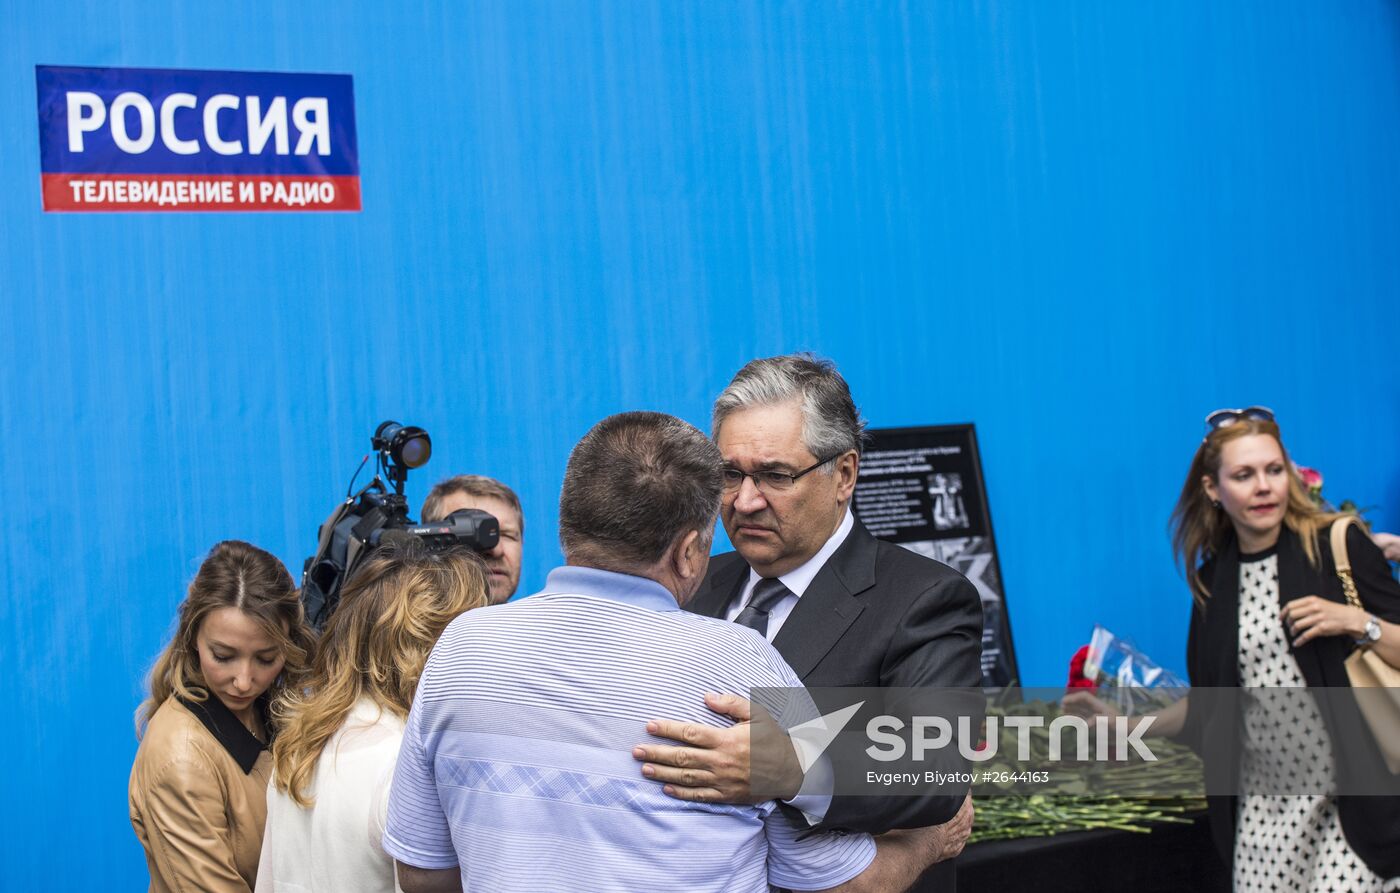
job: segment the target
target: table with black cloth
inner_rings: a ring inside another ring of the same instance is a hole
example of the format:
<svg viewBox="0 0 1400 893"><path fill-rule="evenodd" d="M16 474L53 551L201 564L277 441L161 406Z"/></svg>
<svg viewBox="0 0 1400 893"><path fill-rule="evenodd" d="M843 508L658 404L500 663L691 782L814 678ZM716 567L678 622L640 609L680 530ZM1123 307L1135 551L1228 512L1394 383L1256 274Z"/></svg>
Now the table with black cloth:
<svg viewBox="0 0 1400 893"><path fill-rule="evenodd" d="M957 862L957 888L960 893L1099 893L1177 893L1181 891L1212 893L1230 890L1229 875L1213 844L1206 818L1200 815L1189 824L1160 824L1149 833L1105 830L1070 832L1059 835L969 844ZM919 893L939 893L923 879L912 888Z"/></svg>

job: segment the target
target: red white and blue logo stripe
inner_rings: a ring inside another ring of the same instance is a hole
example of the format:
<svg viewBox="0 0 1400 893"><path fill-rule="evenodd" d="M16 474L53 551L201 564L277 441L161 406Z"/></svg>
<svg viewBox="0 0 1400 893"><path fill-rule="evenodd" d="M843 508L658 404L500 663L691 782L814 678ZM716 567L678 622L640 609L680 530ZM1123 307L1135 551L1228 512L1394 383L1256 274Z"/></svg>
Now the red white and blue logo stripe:
<svg viewBox="0 0 1400 893"><path fill-rule="evenodd" d="M52 211L357 211L361 206L352 78L348 75L155 69L36 66L44 210Z"/></svg>

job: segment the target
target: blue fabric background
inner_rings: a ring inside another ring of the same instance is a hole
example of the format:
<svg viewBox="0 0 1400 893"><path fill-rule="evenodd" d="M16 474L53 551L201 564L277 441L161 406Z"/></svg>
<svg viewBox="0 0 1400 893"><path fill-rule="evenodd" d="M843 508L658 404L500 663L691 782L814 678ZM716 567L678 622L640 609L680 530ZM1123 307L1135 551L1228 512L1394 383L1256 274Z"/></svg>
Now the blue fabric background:
<svg viewBox="0 0 1400 893"><path fill-rule="evenodd" d="M0 301L0 472L7 511L0 543L0 664L13 673L0 846L6 889L140 889L145 867L126 818L125 791L142 676L167 635L181 592L212 542L238 536L273 549L296 572L382 418L427 426L436 457L409 485L415 508L435 478L464 470L495 475L519 488L527 513L525 588L538 587L558 557L554 505L570 445L602 415L632 407L670 411L704 426L712 398L746 359L809 347L836 359L874 426L976 422L1024 682L1054 684L1098 620L1179 670L1189 598L1171 563L1164 526L1209 409L1262 402L1277 409L1296 458L1325 472L1328 494L1372 504L1381 527L1400 527L1400 352L1395 348L1400 261L1400 11L1394 3L604 3L552 2L236 4L11 1L0 6ZM365 211L351 214L42 214L33 67L37 64L351 73L354 78Z"/></svg>

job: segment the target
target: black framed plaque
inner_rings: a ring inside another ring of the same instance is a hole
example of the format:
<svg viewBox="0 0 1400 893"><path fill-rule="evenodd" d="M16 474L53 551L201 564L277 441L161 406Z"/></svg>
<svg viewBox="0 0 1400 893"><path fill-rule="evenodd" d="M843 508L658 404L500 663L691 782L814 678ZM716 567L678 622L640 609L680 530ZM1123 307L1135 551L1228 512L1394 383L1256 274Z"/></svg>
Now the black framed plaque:
<svg viewBox="0 0 1400 893"><path fill-rule="evenodd" d="M999 688L1018 684L1019 677L1007 613L1001 574L974 425L964 424L870 430L868 445L862 455L852 511L873 535L946 564L964 574L977 587L983 607L982 670L984 687Z"/></svg>

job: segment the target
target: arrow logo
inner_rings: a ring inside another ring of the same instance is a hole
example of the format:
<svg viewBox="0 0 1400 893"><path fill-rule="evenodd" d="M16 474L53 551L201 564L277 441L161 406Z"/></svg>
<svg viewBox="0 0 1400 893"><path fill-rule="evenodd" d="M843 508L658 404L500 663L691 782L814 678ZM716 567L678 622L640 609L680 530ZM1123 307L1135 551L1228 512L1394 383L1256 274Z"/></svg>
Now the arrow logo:
<svg viewBox="0 0 1400 893"><path fill-rule="evenodd" d="M822 754L863 705L865 700L855 704L802 723L794 726L788 730L800 765L804 775L816 763Z"/></svg>

